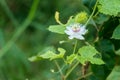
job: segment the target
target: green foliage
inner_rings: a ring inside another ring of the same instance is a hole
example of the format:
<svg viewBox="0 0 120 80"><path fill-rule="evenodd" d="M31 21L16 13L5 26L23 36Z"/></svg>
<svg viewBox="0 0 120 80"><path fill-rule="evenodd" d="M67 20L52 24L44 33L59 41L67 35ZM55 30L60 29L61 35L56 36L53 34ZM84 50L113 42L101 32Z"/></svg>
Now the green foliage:
<svg viewBox="0 0 120 80"><path fill-rule="evenodd" d="M97 65L103 64L104 64L104 63L101 58L97 58L94 56L100 53L93 47L91 46L85 46L81 48L80 48L78 52L79 52L80 56L79 55L78 60L83 64L84 64L89 61L93 64L99 64Z"/></svg>
<svg viewBox="0 0 120 80"><path fill-rule="evenodd" d="M67 56L67 58L66 62L70 64L72 64L72 63L77 57L77 55L76 54L72 54L69 56Z"/></svg>
<svg viewBox="0 0 120 80"><path fill-rule="evenodd" d="M64 34L64 29L65 31L66 27L61 25L52 25L50 26L49 26L48 30L52 32L59 33L60 34Z"/></svg>
<svg viewBox="0 0 120 80"><path fill-rule="evenodd" d="M112 38L116 39L120 39L120 25L118 25L116 29L115 29L113 33Z"/></svg>
<svg viewBox="0 0 120 80"><path fill-rule="evenodd" d="M48 51L45 53L41 55L39 54L36 56L34 56L28 59L31 61L36 61L46 59L50 59L51 60L59 58L63 58L64 55L66 51L62 48L58 48L58 51L61 53L57 54L56 54L52 51Z"/></svg>
<svg viewBox="0 0 120 80"><path fill-rule="evenodd" d="M119 80L120 76L120 66L115 66L110 74L107 78L106 80Z"/></svg>
<svg viewBox="0 0 120 80"><path fill-rule="evenodd" d="M115 53L120 56L120 49L115 52Z"/></svg>
<svg viewBox="0 0 120 80"><path fill-rule="evenodd" d="M113 16L111 15L116 16L119 14L120 10L120 6L119 3L120 5L120 0L98 0L99 2L99 3L98 7L100 12L106 14L106 15L110 15Z"/></svg>
<svg viewBox="0 0 120 80"><path fill-rule="evenodd" d="M99 52L101 52L102 58L104 60L105 64L105 66L103 66L103 68L106 67L108 68L104 70L110 70L114 67L115 63L115 58L112 57L115 57L115 51L114 53L115 49L115 48L113 44L110 40L104 39L102 40L100 40L100 41L96 43L96 47ZM99 68L98 67L98 69L99 69ZM106 73L106 75L107 75L107 74Z"/></svg>
<svg viewBox="0 0 120 80"><path fill-rule="evenodd" d="M94 18L94 21L98 24L102 24L107 21L108 21L110 17L103 14L99 14L98 16Z"/></svg>

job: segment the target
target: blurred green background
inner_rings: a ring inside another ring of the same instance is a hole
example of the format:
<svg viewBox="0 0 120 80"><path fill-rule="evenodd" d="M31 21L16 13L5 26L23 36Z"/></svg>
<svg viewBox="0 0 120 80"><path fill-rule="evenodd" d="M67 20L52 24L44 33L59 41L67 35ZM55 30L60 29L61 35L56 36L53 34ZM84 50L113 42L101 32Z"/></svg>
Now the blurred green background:
<svg viewBox="0 0 120 80"><path fill-rule="evenodd" d="M44 53L47 49L51 48L55 48L62 47L68 51L68 53L71 52L71 49L73 46L71 41L71 44L59 44L59 41L63 40L67 40L67 37L62 35L53 33L48 31L48 29L49 25L53 25L57 24L54 18L54 15L56 11L60 11L60 20L64 23L66 23L70 16L74 15L73 16L82 11L86 11L89 16L91 13L96 0L43 0L0 0L0 80L60 80L60 78L59 73L55 73L58 71L54 62L46 60L44 60L36 62L32 62L28 61L28 58L35 55ZM116 63L115 60L116 55L114 53L114 46L112 45L115 45L115 49L118 49L120 44L119 40L111 40L110 38L114 29L119 23L118 18L110 17L101 14L97 16L99 17L95 17L96 22L99 26L103 26L102 29L99 33L100 41L95 43L95 45L100 52L102 53L103 59L104 60L106 64L101 66L93 65L89 66L94 74L90 76L87 80L105 80L105 79L109 74L113 68ZM94 29L93 24L89 25L90 30L90 34L87 34L87 39L89 42L93 43L94 40L96 36L95 31L96 33L95 27ZM75 77L80 75L80 67L75 69L71 75L70 75L68 80L74 80L74 76ZM50 72L53 68L56 72L54 73ZM63 65L62 61L57 60L59 61L61 65ZM84 43L79 42L79 43L84 44ZM109 22L104 22L107 21ZM76 71L77 73L74 72Z"/></svg>
<svg viewBox="0 0 120 80"><path fill-rule="evenodd" d="M34 17L29 23L27 27L22 31L18 37L13 40L11 47L9 47L9 50L0 57L0 80L55 80L56 74L52 73L51 73L50 69L56 68L55 67L54 63L44 60L40 62L36 62L32 63L28 61L28 58L36 54L41 51L45 48L49 46L59 47L58 46L58 42L63 39L64 36L52 33L47 30L48 26L52 24L57 24L55 21L54 17L55 11L59 11L60 13L60 18L63 23L66 23L67 19L72 15L74 15L81 11L85 11L90 12L95 2L95 0L90 0L90 2L86 0L80 1L82 0L39 0L36 12L35 11ZM13 37L16 33L17 32L19 32L20 27L24 27L22 26L30 11L32 5L35 0L0 0L0 49L4 48L4 47ZM64 45L60 45L64 47L66 46ZM85 5L83 3L84 1ZM88 6L89 8L89 9L87 8Z"/></svg>

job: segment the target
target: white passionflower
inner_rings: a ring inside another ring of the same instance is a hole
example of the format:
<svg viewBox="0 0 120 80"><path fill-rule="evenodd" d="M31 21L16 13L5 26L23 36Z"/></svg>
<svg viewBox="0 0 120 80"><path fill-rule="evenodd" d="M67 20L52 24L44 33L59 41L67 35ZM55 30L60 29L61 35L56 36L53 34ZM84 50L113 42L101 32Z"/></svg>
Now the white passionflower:
<svg viewBox="0 0 120 80"><path fill-rule="evenodd" d="M66 27L65 33L68 35L69 35L69 39L73 39L74 38L82 40L84 40L84 39L83 35L85 35L87 31L88 31L84 25L77 23L73 23L75 24L72 24Z"/></svg>

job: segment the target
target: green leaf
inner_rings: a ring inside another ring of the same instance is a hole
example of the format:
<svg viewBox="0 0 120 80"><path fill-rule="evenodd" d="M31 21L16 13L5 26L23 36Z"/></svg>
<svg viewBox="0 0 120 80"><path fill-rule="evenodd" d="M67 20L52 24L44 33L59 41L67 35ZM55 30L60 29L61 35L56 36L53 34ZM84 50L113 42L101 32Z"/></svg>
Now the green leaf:
<svg viewBox="0 0 120 80"><path fill-rule="evenodd" d="M120 78L120 66L115 66L109 76L108 76L106 80L119 80Z"/></svg>
<svg viewBox="0 0 120 80"><path fill-rule="evenodd" d="M113 43L114 42L110 42L112 41L108 39L101 39L103 40L99 40L99 42L96 42L95 45L97 49L98 50L102 53L102 57L105 63L105 65L108 69L112 69L114 66L116 62L116 59L112 57L115 57L116 56L115 53L115 47Z"/></svg>
<svg viewBox="0 0 120 80"><path fill-rule="evenodd" d="M49 59L52 60L58 58L63 58L64 55L66 51L62 48L58 48L58 51L61 53L57 54L56 54Z"/></svg>
<svg viewBox="0 0 120 80"><path fill-rule="evenodd" d="M114 15L112 16L117 16L120 11L120 0L99 0L99 5L98 6L99 12L100 12L107 15L112 15L110 16Z"/></svg>
<svg viewBox="0 0 120 80"><path fill-rule="evenodd" d="M116 29L115 29L113 33L112 38L116 39L120 39L120 25L118 25Z"/></svg>
<svg viewBox="0 0 120 80"><path fill-rule="evenodd" d="M52 56L56 56L56 54L55 53L51 51L47 51L45 54L39 55L37 56L43 58L44 59L48 59L54 57Z"/></svg>
<svg viewBox="0 0 120 80"><path fill-rule="evenodd" d="M120 56L120 49L115 52L115 53Z"/></svg>
<svg viewBox="0 0 120 80"><path fill-rule="evenodd" d="M93 56L97 54L95 53L100 53L92 46L85 46L79 49L79 51L80 55L87 58L87 57L90 58L88 57L93 57Z"/></svg>
<svg viewBox="0 0 120 80"><path fill-rule="evenodd" d="M103 60L100 58L91 58L90 61L92 64L96 64L101 65L99 64L104 64Z"/></svg>
<svg viewBox="0 0 120 80"><path fill-rule="evenodd" d="M88 61L85 57L77 56L77 60L82 64L84 65L86 62L87 61Z"/></svg>
<svg viewBox="0 0 120 80"><path fill-rule="evenodd" d="M48 30L52 32L59 33L60 34L64 34L66 32L64 32L66 28L65 26L57 25L53 25L49 26Z"/></svg>
<svg viewBox="0 0 120 80"><path fill-rule="evenodd" d="M71 64L77 57L77 55L76 54L72 54L69 56L67 56L67 58L66 62L69 64Z"/></svg>
<svg viewBox="0 0 120 80"><path fill-rule="evenodd" d="M30 61L36 61L44 59L50 59L51 60L59 58L63 58L64 55L66 51L62 48L58 48L58 51L61 53L57 54L56 54L52 51L48 51L45 53L41 55L34 56L29 58Z"/></svg>
<svg viewBox="0 0 120 80"><path fill-rule="evenodd" d="M98 58L94 56L100 53L94 48L95 47L88 45L90 46L85 46L79 49L79 51L78 51L80 55L78 58L79 61L83 64L85 64L85 62L89 61L93 64L99 64L97 65L103 64L104 64L104 63L101 58Z"/></svg>
<svg viewBox="0 0 120 80"><path fill-rule="evenodd" d="M48 59L54 56L56 56L56 54L55 53L51 51L47 51L47 52L41 55L38 55L30 57L29 60L33 62L34 61L36 61L44 59Z"/></svg>
<svg viewBox="0 0 120 80"><path fill-rule="evenodd" d="M42 60L42 58L37 56L33 56L27 59L32 62Z"/></svg>
<svg viewBox="0 0 120 80"><path fill-rule="evenodd" d="M110 16L108 16L103 14L99 14L98 16L94 18L94 21L98 24L102 24L107 21L109 20Z"/></svg>
<svg viewBox="0 0 120 80"><path fill-rule="evenodd" d="M103 60L100 58L95 58L91 57L93 58L89 58L78 56L78 58L77 58L80 62L81 64L85 64L87 62L85 61L89 61L93 64L95 64L99 65L104 64Z"/></svg>

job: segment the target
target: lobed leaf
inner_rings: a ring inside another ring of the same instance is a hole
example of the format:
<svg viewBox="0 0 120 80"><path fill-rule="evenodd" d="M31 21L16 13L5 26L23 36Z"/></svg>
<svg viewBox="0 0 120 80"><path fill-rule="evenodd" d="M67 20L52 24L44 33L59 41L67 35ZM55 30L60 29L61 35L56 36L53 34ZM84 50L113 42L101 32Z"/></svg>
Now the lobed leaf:
<svg viewBox="0 0 120 80"><path fill-rule="evenodd" d="M49 59L51 60L59 58L63 58L64 55L66 51L62 48L58 48L58 51L61 53L57 54L56 54Z"/></svg>
<svg viewBox="0 0 120 80"><path fill-rule="evenodd" d="M34 56L29 58L30 61L36 61L44 59L50 59L51 60L59 58L63 58L64 55L66 51L62 48L58 48L58 51L61 53L57 54L52 51L48 51L45 53L41 55Z"/></svg>
<svg viewBox="0 0 120 80"><path fill-rule="evenodd" d="M81 48L80 48L78 52L79 52L80 56L79 55L77 59L81 62L80 63L84 64L88 61L89 61L93 64L99 64L97 65L103 64L104 64L104 63L101 58L98 58L94 56L97 55L99 53L94 47L89 45L90 46L85 46Z"/></svg>
<svg viewBox="0 0 120 80"><path fill-rule="evenodd" d="M100 12L107 15L112 15L110 16L114 15L112 16L117 16L120 11L120 0L99 0L99 5L98 6L99 12Z"/></svg>

